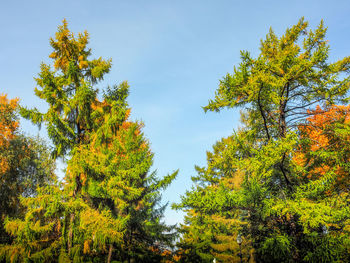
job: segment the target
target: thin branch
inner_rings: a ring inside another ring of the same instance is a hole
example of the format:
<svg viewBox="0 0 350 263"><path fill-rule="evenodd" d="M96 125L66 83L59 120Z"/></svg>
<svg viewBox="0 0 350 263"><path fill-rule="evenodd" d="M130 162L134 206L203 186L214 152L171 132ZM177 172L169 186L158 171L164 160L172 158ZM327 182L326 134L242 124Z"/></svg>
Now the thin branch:
<svg viewBox="0 0 350 263"><path fill-rule="evenodd" d="M266 131L267 139L270 140L270 136L269 131L267 125L267 121L264 113L262 107L260 99L262 87L262 84L261 84L259 89L258 98L258 103L260 114L261 114L263 118L265 131Z"/></svg>

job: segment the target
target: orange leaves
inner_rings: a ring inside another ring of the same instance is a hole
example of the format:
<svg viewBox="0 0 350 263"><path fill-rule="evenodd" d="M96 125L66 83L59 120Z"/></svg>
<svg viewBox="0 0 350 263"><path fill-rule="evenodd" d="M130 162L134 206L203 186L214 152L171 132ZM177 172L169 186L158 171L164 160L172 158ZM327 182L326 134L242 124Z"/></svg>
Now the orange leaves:
<svg viewBox="0 0 350 263"><path fill-rule="evenodd" d="M127 109L125 113L125 120L129 119L131 111L131 109Z"/></svg>
<svg viewBox="0 0 350 263"><path fill-rule="evenodd" d="M0 147L8 147L9 141L15 137L15 134L19 124L16 120L15 113L16 108L18 104L18 99L13 99L11 100L7 99L7 95L0 94ZM4 173L8 168L7 159L5 156L0 159L0 173Z"/></svg>
<svg viewBox="0 0 350 263"><path fill-rule="evenodd" d="M242 171L238 170L234 173L234 176L230 177L224 177L223 179L223 183L231 189L240 189L244 179L244 173Z"/></svg>
<svg viewBox="0 0 350 263"><path fill-rule="evenodd" d="M172 251L168 249L160 249L159 247L151 246L150 245L149 249L153 254L157 254L161 256L162 257L162 261L160 261L166 263L170 263L177 262L182 257L175 255L174 255Z"/></svg>
<svg viewBox="0 0 350 263"><path fill-rule="evenodd" d="M61 229L62 225L61 227L61 221L59 220L57 220L56 229L55 228L56 232L58 232L59 233Z"/></svg>
<svg viewBox="0 0 350 263"><path fill-rule="evenodd" d="M333 124L338 122L343 124L350 123L350 106L340 106L336 105L326 110L322 110L318 105L314 112L309 112L313 115L307 119L308 123L307 125L299 127L300 131L312 141L310 150L315 151L322 148L327 148L330 144L334 137L334 130ZM340 142L334 142L336 144Z"/></svg>
<svg viewBox="0 0 350 263"><path fill-rule="evenodd" d="M304 143L300 147L299 151L295 153L293 159L296 164L303 167L310 167L304 176L310 179L316 179L323 175L332 171L335 173L337 186L340 189L350 181L347 179L346 172L341 164L342 162L346 163L350 162L350 157L345 154L336 155L349 147L350 143L350 137L347 132L342 133L342 127L350 124L350 106L335 105L325 110L318 106L314 111L309 112L310 116L307 120L306 124L298 126L301 133L301 139L304 139Z"/></svg>
<svg viewBox="0 0 350 263"><path fill-rule="evenodd" d="M174 255L173 258L175 262L177 262L181 260L181 253L178 253Z"/></svg>
<svg viewBox="0 0 350 263"><path fill-rule="evenodd" d="M91 250L90 247L90 245L91 241L89 240L85 240L84 244L83 253L85 254L89 254Z"/></svg>
<svg viewBox="0 0 350 263"><path fill-rule="evenodd" d="M300 151L296 151L293 156L293 160L298 166L303 167L305 166L307 162L307 157L306 159L305 153L306 152L302 151L301 146L299 150Z"/></svg>
<svg viewBox="0 0 350 263"><path fill-rule="evenodd" d="M86 183L87 179L87 175L85 173L81 173L83 174L80 174L80 177L83 187Z"/></svg>
<svg viewBox="0 0 350 263"><path fill-rule="evenodd" d="M56 52L52 52L49 56L49 58L55 59L57 57L57 53Z"/></svg>
<svg viewBox="0 0 350 263"><path fill-rule="evenodd" d="M145 203L144 200L140 200L142 201L138 201L138 203L135 209L137 211L138 211L144 208L145 207Z"/></svg>
<svg viewBox="0 0 350 263"><path fill-rule="evenodd" d="M14 113L16 108L18 104L18 99L14 99L10 100L7 99L7 95L0 94L0 134L3 138L8 139L10 139L14 137L14 133L18 127L19 123L15 120ZM1 145L1 140L0 142L0 147Z"/></svg>
<svg viewBox="0 0 350 263"><path fill-rule="evenodd" d="M7 171L9 167L7 163L7 159L5 158L1 158L0 163L0 173L5 173Z"/></svg>
<svg viewBox="0 0 350 263"><path fill-rule="evenodd" d="M236 100L236 104L237 103L241 102L242 98L244 98L244 96L243 95L239 95Z"/></svg>
<svg viewBox="0 0 350 263"><path fill-rule="evenodd" d="M79 68L82 69L89 67L88 66L88 62L86 61L80 61L79 64Z"/></svg>
<svg viewBox="0 0 350 263"><path fill-rule="evenodd" d="M124 121L121 126L121 128L126 130L130 128L132 124L131 122Z"/></svg>
<svg viewBox="0 0 350 263"><path fill-rule="evenodd" d="M86 68L88 67L88 63L85 59L84 61L84 56L82 55L81 54L78 58L79 64L79 68L82 69Z"/></svg>
<svg viewBox="0 0 350 263"><path fill-rule="evenodd" d="M333 122L338 121L344 118L345 122L349 122L350 120L350 106L336 105L334 105L334 106L328 109L324 110L319 106L317 106L315 110L312 112L308 112L313 115L307 119L311 124L314 124L314 126L321 127L325 127L329 124Z"/></svg>

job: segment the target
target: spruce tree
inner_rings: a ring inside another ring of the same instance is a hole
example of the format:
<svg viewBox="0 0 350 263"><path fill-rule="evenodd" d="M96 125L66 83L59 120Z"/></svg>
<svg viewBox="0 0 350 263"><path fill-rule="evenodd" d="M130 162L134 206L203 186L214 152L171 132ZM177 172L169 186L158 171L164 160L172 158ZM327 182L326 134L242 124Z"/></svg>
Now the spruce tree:
<svg viewBox="0 0 350 263"><path fill-rule="evenodd" d="M90 59L91 51L87 46L88 42L87 32L76 37L69 30L65 19L50 43L54 50L50 56L54 61L53 68L43 63L37 81L38 86L35 90L36 95L48 103L49 107L43 114L36 109L21 108L21 115L39 126L44 125L54 146L53 156L64 158L67 162L66 174L61 186L52 186L41 189L37 198L22 200L29 209L24 221L7 221L6 229L16 238L14 244L7 254L16 254L19 260L73 262L125 260L129 262L152 260L154 248L164 249L170 245L173 238L172 227L164 224L162 218L165 207L160 205L160 191L168 186L175 177L177 172L159 179L149 171L152 164L153 155L142 132L142 123L129 121L130 109L127 103L129 88L127 82L106 88L101 96L96 85L110 69L112 60Z"/></svg>

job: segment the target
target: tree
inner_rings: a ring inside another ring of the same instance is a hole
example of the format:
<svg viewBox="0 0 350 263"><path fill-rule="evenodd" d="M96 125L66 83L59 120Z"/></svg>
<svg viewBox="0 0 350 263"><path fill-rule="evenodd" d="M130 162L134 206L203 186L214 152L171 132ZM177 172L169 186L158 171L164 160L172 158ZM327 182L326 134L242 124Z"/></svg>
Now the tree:
<svg viewBox="0 0 350 263"><path fill-rule="evenodd" d="M69 30L65 19L50 43L54 50L50 56L54 61L54 69L46 64L41 64L41 71L36 81L39 87L34 93L49 104L48 112L42 113L35 109L21 108L21 115L39 126L45 124L48 134L54 145L53 156L68 159L65 179L60 187L54 186L41 189L39 197L23 200L29 209L24 221L7 221L6 228L16 239L8 254L16 254L19 260L33 260L69 262L78 262L95 260L111 262L113 259L133 261L137 260L152 261L152 247L166 248L174 237L171 226L166 226L161 220L165 206L160 206L160 191L169 185L176 176L176 172L159 180L154 173L149 173L153 157L147 141L141 131L142 123L129 121L130 109L126 101L129 91L127 82L106 89L100 101L96 85L110 69L112 60L94 59L90 60L91 50L87 48L88 40L87 32L76 37Z"/></svg>
<svg viewBox="0 0 350 263"><path fill-rule="evenodd" d="M87 59L91 54L91 50L87 48L88 38L88 34L85 30L84 34L79 33L77 38L68 30L67 22L63 19L63 25L59 27L55 37L50 39L50 44L54 50L50 55L54 62L54 69L44 63L41 64L41 71L36 79L37 84L39 88L35 88L35 94L48 103L49 107L46 113L41 113L35 108L31 110L22 107L20 112L23 117L28 119L39 126L45 123L48 135L54 144L53 157L63 157L75 148L88 143L88 139L86 135L91 129L93 124L93 120L91 116L92 109L91 105L95 102L97 94L97 89L92 86L102 80L104 74L109 72L111 65L111 60L103 60L102 58L90 60ZM72 248L73 230L73 225L75 217L75 212L71 210L68 234L68 253L70 253ZM74 199L80 191L81 185L80 173L71 179L76 182L72 193Z"/></svg>
<svg viewBox="0 0 350 263"><path fill-rule="evenodd" d="M18 99L9 100L6 95L0 95L0 190L0 214L1 222L5 222L6 217L24 218L25 208L21 205L20 200L22 197L35 196L37 193L37 187L45 184L54 182L56 178L54 174L55 164L44 142L38 138L33 138L26 136L19 131L19 124L16 112L18 105ZM7 244L11 242L10 236L5 232L3 224L0 225L0 244Z"/></svg>
<svg viewBox="0 0 350 263"><path fill-rule="evenodd" d="M233 108L238 107L246 107L251 124L258 138L262 138L265 143L272 139L285 138L289 130L296 127L298 122L308 116L313 108L318 104L331 104L349 101L345 97L349 88L349 76L341 78L341 73L349 71L350 56L333 63L327 61L329 54L329 46L325 40L326 30L322 21L316 30L307 32L308 23L302 18L298 23L292 27L279 39L271 28L265 40L261 42L261 54L254 60L247 51L241 51L241 57L242 61L237 69L236 67L233 74L229 74L221 81L215 96L215 100L211 100L204 110L219 110L225 107ZM280 164L280 169L286 184L291 185L285 166L287 156L283 153ZM305 36L300 46L301 36Z"/></svg>
<svg viewBox="0 0 350 263"><path fill-rule="evenodd" d="M17 105L18 99L8 100L6 95L1 94L0 97L0 146L4 148L8 147L11 139L13 139L18 128L18 123L16 119L15 112ZM0 163L0 171L3 173L7 171L9 167L8 166L8 161L3 154Z"/></svg>
<svg viewBox="0 0 350 263"><path fill-rule="evenodd" d="M218 171L227 178L234 177L242 173L243 180L240 189L233 189L224 184L224 179L212 180L207 172L200 174L199 181L206 186L187 192L179 207L210 215L223 213L227 211L235 211L244 222L239 231L244 236L250 239L254 249L255 261L272 262L317 262L321 260L334 261L347 259L346 223L349 219L346 205L349 200L348 190L343 191L337 203L334 195L324 195L336 187L330 179L330 173L311 176L305 181L305 174L312 173L305 163L296 161L298 149L305 144L305 136L300 134L298 128L304 123L310 121L311 116L320 114L315 108L319 103L323 107L331 107L336 103L348 103L347 93L349 89L349 68L350 56L333 63L328 63L329 47L325 38L326 30L322 21L316 30L307 31L308 23L301 19L298 23L287 30L283 36L278 37L271 29L265 40L261 41L260 54L257 58L252 58L248 52L241 52L242 61L232 74L227 74L221 82L215 96L204 109L218 111L225 107L232 108L243 107L242 116L243 127L234 138L235 143L228 156L226 166L219 167ZM345 167L346 160L346 152L338 148L336 157L341 157L337 163L340 167ZM342 143L348 144L346 137L347 126L345 125L337 136ZM340 229L329 227L338 221L342 223ZM318 155L322 156L327 150L320 148ZM209 189L218 185L214 192ZM326 225L328 230L322 231Z"/></svg>
<svg viewBox="0 0 350 263"><path fill-rule="evenodd" d="M111 254L114 247L118 247L115 259L132 261L133 260L145 262L152 261L151 248L156 246L161 249L170 245L174 234L167 235L163 232L169 232L173 229L160 221L165 207L156 208L160 200L159 190L165 188L176 176L176 172L160 180L155 177L155 173L148 174L152 161L153 155L150 151L148 143L141 132L142 125L128 120L130 109L120 114L120 108L126 105L126 99L128 92L128 87L125 83L115 90L108 90L102 103L96 103L95 110L96 116L94 132L89 134L92 143L77 148L68 164L69 178L74 178L76 173L82 173L82 183L81 187L82 195L88 197L91 208L81 209L80 223L85 229L86 234L84 248L91 244L96 246L97 240L107 240ZM91 215L96 210L109 211L112 219L116 220L109 230L101 221L101 226L96 227L96 221ZM120 236L117 240L115 231ZM103 236L97 236L100 231ZM95 236L96 241L91 240ZM117 225L120 229L116 230Z"/></svg>
<svg viewBox="0 0 350 263"><path fill-rule="evenodd" d="M232 197L228 195L232 192L242 190L242 184L244 181L244 174L241 170L239 160L247 154L242 147L242 140L245 133L239 130L238 134L227 137L222 139L215 144L212 152L207 152L207 167L195 167L199 175L191 179L197 184L191 191L187 192L181 204L173 206L178 209L185 207L188 215L185 218L185 224L181 226L180 231L184 235L177 246L181 248L180 250L182 262L192 262L194 257L199 262L212 262L213 258L221 262L239 262L240 258L236 256L240 252L240 248L236 241L238 234L242 234L242 228L248 223L244 220L247 215L247 211L242 212L238 211L246 207L237 207L237 203L233 206ZM245 234L242 245L242 252L244 260L251 262L253 250L250 240L249 235ZM247 147L249 143L245 142L244 146Z"/></svg>

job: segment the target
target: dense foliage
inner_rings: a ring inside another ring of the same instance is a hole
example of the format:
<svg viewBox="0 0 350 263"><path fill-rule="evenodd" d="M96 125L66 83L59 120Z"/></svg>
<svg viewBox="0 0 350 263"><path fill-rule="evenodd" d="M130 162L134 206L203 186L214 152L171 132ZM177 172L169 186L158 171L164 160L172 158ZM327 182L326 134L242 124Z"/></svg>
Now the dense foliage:
<svg viewBox="0 0 350 263"><path fill-rule="evenodd" d="M350 243L349 234L350 215L349 210L349 144L350 138L349 107L334 105L348 102L350 56L333 63L328 63L329 47L325 39L326 29L321 21L317 29L307 31L308 23L301 19L296 25L288 29L284 35L279 38L271 29L265 40L261 41L260 54L257 58L252 58L248 52L241 52L242 61L232 74L227 74L221 82L214 99L203 109L218 111L225 107L242 109L242 126L238 132L216 144L212 153L208 153L208 165L204 168L198 168L198 176L193 179L197 186L187 193L176 207L186 209L190 218L182 228L184 234L180 244L185 259L191 249L205 261L215 257L222 262L240 261L238 248L223 246L219 254L217 244L241 234L244 238L241 247L244 260L259 262L349 262ZM217 229L222 221L215 218L223 218L225 228ZM238 220L231 229L228 222ZM201 238L199 242L193 242L193 236Z"/></svg>
<svg viewBox="0 0 350 263"><path fill-rule="evenodd" d="M2 249L2 257L12 262L85 262L90 261L96 262L118 260L132 262L151 262L170 246L174 236L173 227L165 225L162 221L163 212L165 207L160 205L160 191L168 186L178 173L176 172L159 180L154 173L149 172L153 156L141 130L143 124L129 120L130 109L126 101L129 87L126 82L105 89L100 100L96 85L110 69L112 60L90 59L91 50L87 48L88 40L87 32L76 37L67 27L67 22L63 21L55 37L51 39L50 44L54 50L49 57L53 59L53 67L42 62L41 71L36 79L37 86L34 93L48 104L48 110L43 113L36 109L20 108L21 115L39 126L45 125L54 147L52 154L56 158L60 157L68 161L64 180L60 185L52 184L38 189L38 195L22 199L22 204L27 211L23 219L8 219L5 223L5 228L15 241Z"/></svg>
<svg viewBox="0 0 350 263"><path fill-rule="evenodd" d="M192 177L194 185L173 208L186 210L184 222L178 229L163 222L163 213L166 206L161 204L161 193L176 177L177 171L160 179L151 170L153 158L149 143L142 132L143 123L130 120L131 109L128 104L129 85L126 81L100 91L96 88L111 69L111 60L91 59L92 50L88 48L88 32L73 35L64 19L54 38L50 39L52 65L42 63L36 82L35 94L48 105L46 112L19 106L17 99L9 100L4 94L0 96L0 262L213 262L350 262L350 111L349 100L350 76L350 56L334 62L329 62L329 47L323 22L314 30L309 30L307 22L301 19L280 37L271 30L261 42L260 53L255 59L246 51L241 51L241 63L222 79L213 100L205 107L204 111L219 111L225 108L241 109L241 126L229 136L218 141L207 155L207 166L196 168L197 176ZM41 139L29 137L20 132L17 111L38 127L45 126L53 148L49 150ZM66 165L64 178L59 183L54 173L56 158L61 158Z"/></svg>
<svg viewBox="0 0 350 263"><path fill-rule="evenodd" d="M16 112L18 105L18 99L9 100L6 95L0 95L0 188L0 218L3 223L7 217L18 218L23 218L25 213L24 206L20 203L21 198L36 195L38 187L48 183L52 183L56 179L54 174L55 164L44 142L38 138L32 138L25 135L19 130L19 122ZM5 231L4 226L1 222L0 228L0 244L7 244L11 242L11 238Z"/></svg>

